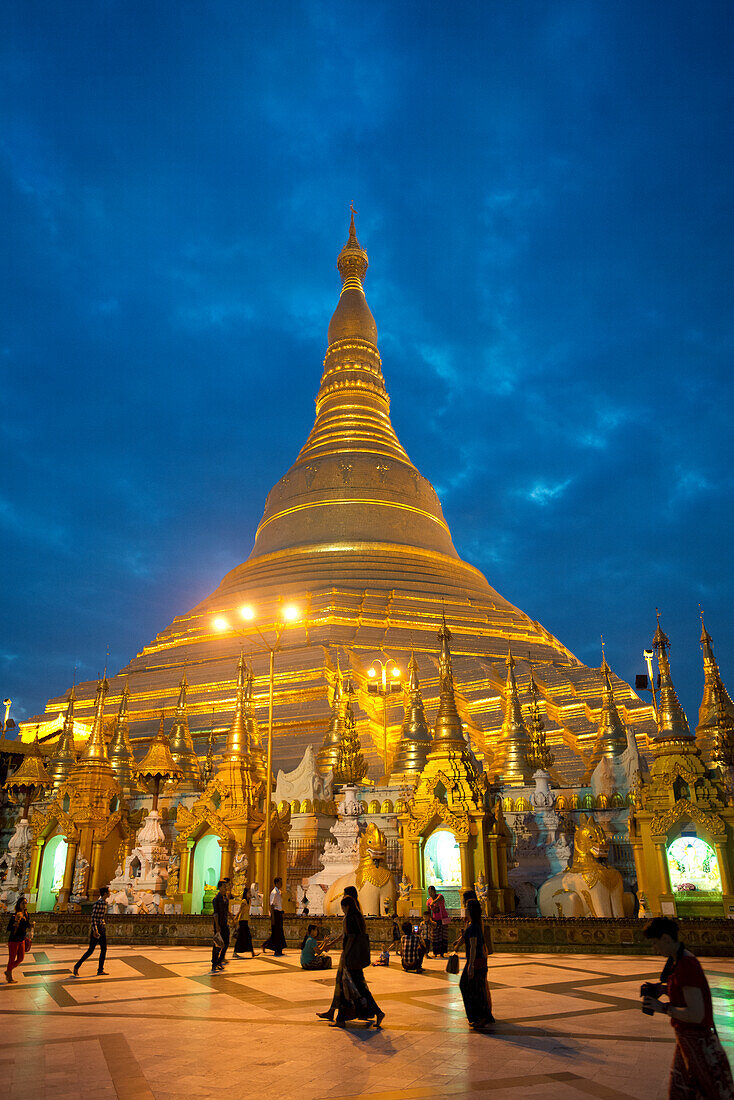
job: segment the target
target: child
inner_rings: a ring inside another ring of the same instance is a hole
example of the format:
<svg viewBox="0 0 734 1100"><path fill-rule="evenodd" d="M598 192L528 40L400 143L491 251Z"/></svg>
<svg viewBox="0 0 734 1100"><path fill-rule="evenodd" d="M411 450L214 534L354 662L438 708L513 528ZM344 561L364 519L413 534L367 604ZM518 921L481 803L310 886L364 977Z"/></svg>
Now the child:
<svg viewBox="0 0 734 1100"><path fill-rule="evenodd" d="M430 952L433 942L433 923L430 909L426 909L418 928L418 935L421 941L425 954L426 959L431 957Z"/></svg>

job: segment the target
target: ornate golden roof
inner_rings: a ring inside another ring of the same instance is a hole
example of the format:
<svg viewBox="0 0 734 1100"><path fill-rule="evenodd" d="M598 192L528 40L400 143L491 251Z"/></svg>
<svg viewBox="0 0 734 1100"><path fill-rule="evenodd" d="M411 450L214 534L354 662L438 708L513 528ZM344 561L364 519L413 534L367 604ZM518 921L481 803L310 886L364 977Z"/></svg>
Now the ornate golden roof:
<svg viewBox="0 0 734 1100"><path fill-rule="evenodd" d="M128 712L129 698L129 687L126 681L122 696L113 734L108 750L110 762L114 775L121 787L129 790L137 787L136 773L137 767L129 737L129 716Z"/></svg>
<svg viewBox="0 0 734 1100"><path fill-rule="evenodd" d="M52 786L52 781L45 766L38 741L37 735L29 750L24 756L19 768L3 783L3 789L13 793L23 791L27 792L29 789L44 790Z"/></svg>
<svg viewBox="0 0 734 1100"><path fill-rule="evenodd" d="M164 714L161 713L159 728L155 737L152 741L146 754L138 766L138 774L140 778L153 780L157 778L164 780L174 780L182 778L184 772L176 763L171 753L169 740L164 731Z"/></svg>

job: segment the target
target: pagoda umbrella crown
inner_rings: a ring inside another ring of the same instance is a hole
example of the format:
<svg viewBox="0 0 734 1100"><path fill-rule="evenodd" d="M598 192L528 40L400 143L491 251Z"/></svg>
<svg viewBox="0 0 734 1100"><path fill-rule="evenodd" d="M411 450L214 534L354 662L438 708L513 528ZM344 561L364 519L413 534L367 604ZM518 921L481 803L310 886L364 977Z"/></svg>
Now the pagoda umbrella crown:
<svg viewBox="0 0 734 1100"><path fill-rule="evenodd" d="M183 777L183 771L176 763L172 755L169 741L164 731L164 715L161 714L159 729L137 769L139 778L153 781L178 780Z"/></svg>
<svg viewBox="0 0 734 1100"><path fill-rule="evenodd" d="M36 734L34 739L16 772L5 781L2 788L13 794L22 794L34 790L45 790L52 786L52 780L45 766Z"/></svg>

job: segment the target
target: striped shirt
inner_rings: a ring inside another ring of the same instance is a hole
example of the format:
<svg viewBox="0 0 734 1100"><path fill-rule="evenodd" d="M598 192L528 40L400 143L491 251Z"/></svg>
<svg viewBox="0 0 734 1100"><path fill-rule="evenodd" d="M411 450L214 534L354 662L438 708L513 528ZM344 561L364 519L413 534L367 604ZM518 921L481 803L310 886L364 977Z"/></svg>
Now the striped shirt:
<svg viewBox="0 0 734 1100"><path fill-rule="evenodd" d="M100 896L95 902L92 911L91 930L95 935L99 935L101 930L104 930L107 911L107 902L106 897Z"/></svg>

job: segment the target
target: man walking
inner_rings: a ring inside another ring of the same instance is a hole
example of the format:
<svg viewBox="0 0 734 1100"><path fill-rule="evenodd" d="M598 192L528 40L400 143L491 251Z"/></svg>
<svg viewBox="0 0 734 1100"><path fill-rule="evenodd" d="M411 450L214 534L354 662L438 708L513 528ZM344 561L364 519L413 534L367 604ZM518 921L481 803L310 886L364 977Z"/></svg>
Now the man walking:
<svg viewBox="0 0 734 1100"><path fill-rule="evenodd" d="M97 974L106 975L104 968L107 948L106 933L107 900L109 893L109 886L104 886L100 888L99 898L95 901L92 912L89 947L73 968L73 976L78 978L80 965L92 955L98 945L100 949Z"/></svg>
<svg viewBox="0 0 734 1100"><path fill-rule="evenodd" d="M229 918L229 902L227 880L219 880L218 885L218 892L215 896L212 903L214 924L213 933L212 962L211 973L224 971L225 964L225 955L230 941Z"/></svg>
<svg viewBox="0 0 734 1100"><path fill-rule="evenodd" d="M653 945L656 953L668 957L659 983L648 983L642 1010L668 1015L676 1037L676 1047L669 1082L669 1100L686 1100L698 1096L713 1100L734 1100L734 1084L728 1060L715 1029L710 988L698 959L680 942L677 921L666 917L655 917L645 926L643 934ZM663 992L667 993L669 1000L663 1003L658 999Z"/></svg>
<svg viewBox="0 0 734 1100"><path fill-rule="evenodd" d="M283 929L283 913L281 887L283 881L278 876L274 880L274 886L269 899L271 923L271 935L263 944L263 953L267 949L272 950L275 957L281 957L286 944Z"/></svg>

